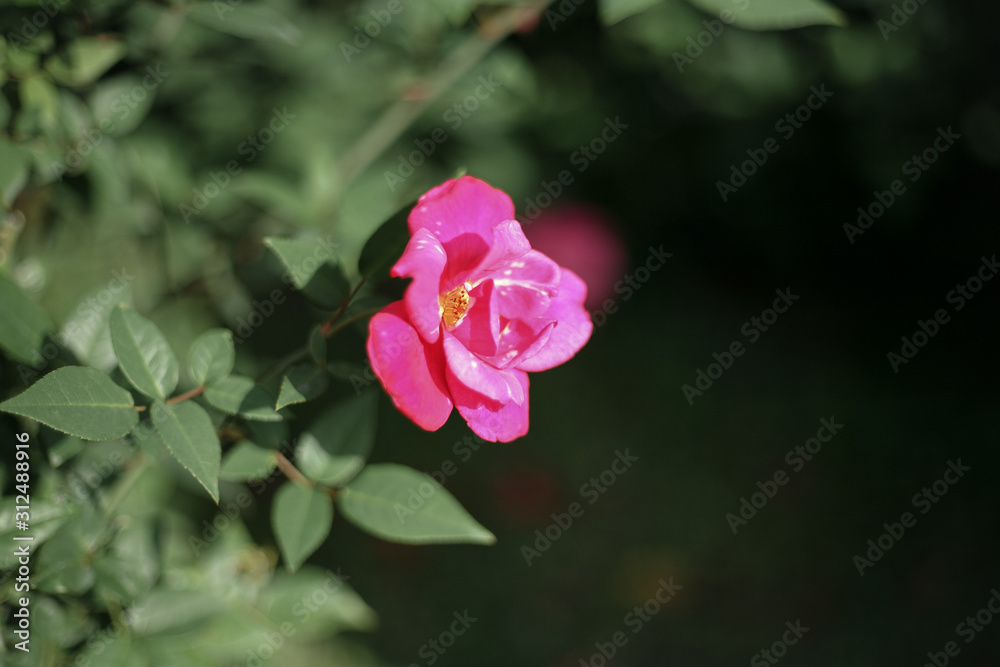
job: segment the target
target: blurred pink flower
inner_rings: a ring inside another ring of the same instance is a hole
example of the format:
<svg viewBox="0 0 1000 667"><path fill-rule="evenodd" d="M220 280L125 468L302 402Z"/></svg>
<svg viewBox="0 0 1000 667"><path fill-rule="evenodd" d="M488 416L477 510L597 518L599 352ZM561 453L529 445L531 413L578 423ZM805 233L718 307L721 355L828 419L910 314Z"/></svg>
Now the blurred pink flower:
<svg viewBox="0 0 1000 667"><path fill-rule="evenodd" d="M476 434L486 440L507 442L524 435L528 429L528 372L547 370L568 360L587 342L593 328L583 304L587 288L581 278L531 247L515 218L511 198L482 181L466 176L448 181L424 194L408 217L411 241L392 270L392 276L412 278L402 300L391 304L371 318L367 349L372 368L397 408L424 430L438 430L447 420L454 406Z"/></svg>
<svg viewBox="0 0 1000 667"><path fill-rule="evenodd" d="M608 217L595 207L572 204L544 212L525 226L525 233L532 247L550 257L560 265L570 269L582 278L588 289L586 304L588 310L597 310L604 301L612 296L614 284L624 276L627 257L624 244Z"/></svg>

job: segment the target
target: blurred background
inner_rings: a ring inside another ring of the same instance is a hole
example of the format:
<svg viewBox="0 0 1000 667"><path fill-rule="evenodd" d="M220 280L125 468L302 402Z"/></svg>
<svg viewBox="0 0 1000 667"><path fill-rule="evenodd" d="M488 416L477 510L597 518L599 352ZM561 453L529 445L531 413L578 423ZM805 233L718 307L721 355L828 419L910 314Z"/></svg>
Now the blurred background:
<svg viewBox="0 0 1000 667"><path fill-rule="evenodd" d="M186 480L159 468L121 496L147 523L97 573L97 588L51 583L36 617L38 650L9 664L248 665L485 665L693 667L739 664L859 665L926 664L995 665L1000 647L1000 623L986 603L1000 609L997 529L997 305L997 205L1000 121L995 4L867 1L571 0L525 7L452 0L138 2L4 2L0 118L0 187L6 216L0 239L2 269L63 325L89 299L111 289L159 324L178 351L210 325L237 328L282 279L260 239L270 235L330 237L344 266L353 267L365 241L382 222L435 184L466 171L509 193L533 243L588 280L596 326L591 341L571 363L531 378L531 430L512 444L477 443L457 415L436 434L418 430L381 394L374 462L392 461L434 474L499 541L493 546L399 546L375 539L339 519L294 586L276 565L267 484L209 551L194 556L186 544L219 511ZM307 600L322 584L335 571L363 599L320 610L323 623L264 651L268 630L246 608L212 606L284 581L274 600ZM317 315L296 295L238 348L237 368L251 375L302 342ZM340 335L330 354L348 370L363 363L364 325ZM0 380L6 399L31 382L7 359ZM129 443L90 448L65 465L78 471ZM151 589L158 596L131 610L95 602ZM51 468L61 467L67 445L42 433ZM143 617L129 630L92 641L134 612ZM913 519L900 538L887 533L907 511ZM396 299L405 285L387 283L377 295ZM10 443L17 424L4 415L0 433ZM223 487L224 504L244 486Z"/></svg>

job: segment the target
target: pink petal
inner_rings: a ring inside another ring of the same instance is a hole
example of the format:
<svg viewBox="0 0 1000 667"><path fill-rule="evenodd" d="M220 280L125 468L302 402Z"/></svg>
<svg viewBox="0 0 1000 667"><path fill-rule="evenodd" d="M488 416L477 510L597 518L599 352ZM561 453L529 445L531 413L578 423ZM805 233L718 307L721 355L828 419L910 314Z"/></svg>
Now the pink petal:
<svg viewBox="0 0 1000 667"><path fill-rule="evenodd" d="M532 318L528 320L516 319L505 321L503 329L500 333L497 349L495 355L484 357L485 361L500 369L506 369L512 366L516 368L536 354L545 347L558 322L541 318Z"/></svg>
<svg viewBox="0 0 1000 667"><path fill-rule="evenodd" d="M558 321L548 341L536 354L517 364L518 368L527 371L542 371L560 365L575 355L589 339L593 326L590 316L583 306L586 298L587 286L577 275L567 269L563 269L558 295L552 299L544 318Z"/></svg>
<svg viewBox="0 0 1000 667"><path fill-rule="evenodd" d="M407 311L401 300L387 306L372 318L369 325L368 354L374 372L398 409L424 430L435 431L447 421L452 409L452 405L445 377L445 360L441 345L424 343L407 319Z"/></svg>
<svg viewBox="0 0 1000 667"><path fill-rule="evenodd" d="M515 371L500 370L487 363L467 349L452 333L445 330L443 334L443 347L448 369L456 382L449 381L449 388L458 382L471 390L501 404L525 399L514 376Z"/></svg>
<svg viewBox="0 0 1000 667"><path fill-rule="evenodd" d="M391 275L398 277L409 277L413 279L407 288L404 298L410 322L427 342L434 343L438 339L441 321L439 296L442 274L447 261L447 256L440 242L427 229L418 229L411 238L403 254L391 270Z"/></svg>
<svg viewBox="0 0 1000 667"><path fill-rule="evenodd" d="M522 257L532 249L522 230L520 223L515 220L499 222L492 231L492 244L487 246L479 236L464 234L456 237L445 245L449 260L443 284L443 292L467 281L476 283L502 268L507 264Z"/></svg>
<svg viewBox="0 0 1000 667"><path fill-rule="evenodd" d="M408 222L411 235L421 228L428 228L443 244L462 234L473 234L481 237L487 246L493 241L492 229L498 224L515 218L513 203L507 194L471 176L464 176L458 179L450 180L424 194L409 215Z"/></svg>
<svg viewBox="0 0 1000 667"><path fill-rule="evenodd" d="M521 257L505 264L493 273L494 282L498 289L500 312L504 317L525 319L545 315L549 308L552 298L559 292L560 276L560 267L546 256L536 251L532 250Z"/></svg>
<svg viewBox="0 0 1000 667"><path fill-rule="evenodd" d="M448 371L447 376L456 407L474 433L485 440L493 442L509 442L526 434L529 426L528 411L528 389L529 383L527 373L513 370L512 374L520 388L523 399L520 403L513 401L506 404L501 404L467 388Z"/></svg>
<svg viewBox="0 0 1000 667"><path fill-rule="evenodd" d="M470 291L471 303L465 317L451 332L467 349L477 356L488 357L496 355L500 336L500 320L497 310L495 295L495 288L492 281L487 281Z"/></svg>

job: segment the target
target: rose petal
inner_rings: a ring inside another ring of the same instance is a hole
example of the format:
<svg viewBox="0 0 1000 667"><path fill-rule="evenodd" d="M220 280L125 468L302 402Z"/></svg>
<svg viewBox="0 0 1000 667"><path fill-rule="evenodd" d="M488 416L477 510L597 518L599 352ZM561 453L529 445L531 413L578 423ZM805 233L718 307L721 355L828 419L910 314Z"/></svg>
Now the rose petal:
<svg viewBox="0 0 1000 667"><path fill-rule="evenodd" d="M544 318L533 318L529 320L514 319L506 321L500 334L496 353L491 356L484 357L484 360L499 369L516 368L523 362L532 357L546 345L557 323L553 320L548 320Z"/></svg>
<svg viewBox="0 0 1000 667"><path fill-rule="evenodd" d="M479 235L487 246L493 241L492 229L501 222L514 219L514 205L507 194L470 175L446 182L424 194L409 215L408 222L411 235L421 228L428 228L443 244L462 234Z"/></svg>
<svg viewBox="0 0 1000 667"><path fill-rule="evenodd" d="M492 366L468 350L452 333L445 330L443 334L443 345L448 368L457 381L466 387L498 403L505 404L516 399L518 392L517 383L513 378L513 371L500 370Z"/></svg>
<svg viewBox="0 0 1000 667"><path fill-rule="evenodd" d="M466 348L474 354L481 357L489 357L497 354L498 344L500 336L500 320L497 310L495 295L495 289L492 281L487 281L470 291L471 303L465 317L451 332Z"/></svg>
<svg viewBox="0 0 1000 667"><path fill-rule="evenodd" d="M575 274L567 269L563 269L558 295L552 299L544 318L558 321L546 345L535 354L517 364L518 368L527 371L542 371L560 365L575 355L589 339L593 328L593 324L589 314L583 306L587 290L586 284Z"/></svg>
<svg viewBox="0 0 1000 667"><path fill-rule="evenodd" d="M427 229L418 229L411 238L402 256L392 268L391 275L398 277L409 277L413 279L406 289L404 298L410 322L427 342L434 343L438 339L441 321L439 297L442 273L447 261L447 256L440 242Z"/></svg>
<svg viewBox="0 0 1000 667"><path fill-rule="evenodd" d="M469 280L475 285L501 269L507 264L522 257L532 249L519 223L515 219L498 223L492 231L492 244L486 246L480 237L472 234L464 234L453 239L445 246L449 259L443 280L443 292Z"/></svg>
<svg viewBox="0 0 1000 667"><path fill-rule="evenodd" d="M398 409L423 429L434 432L447 421L452 409L452 405L444 373L445 361L441 343L429 344L424 342L407 320L407 310L401 300L387 306L371 318L369 326L368 354L374 372Z"/></svg>
<svg viewBox="0 0 1000 667"><path fill-rule="evenodd" d="M523 319L542 316L548 311L552 298L558 293L560 278L560 267L546 256L536 251L532 250L521 257L505 264L493 274L494 282L498 289L500 312L502 316L512 319L519 318Z"/></svg>
<svg viewBox="0 0 1000 667"><path fill-rule="evenodd" d="M511 371L512 376L518 384L523 400L519 403L512 400L506 404L501 404L467 388L449 372L447 376L456 407L474 433L485 440L493 442L509 442L526 434L529 426L528 411L528 390L529 384L527 372Z"/></svg>

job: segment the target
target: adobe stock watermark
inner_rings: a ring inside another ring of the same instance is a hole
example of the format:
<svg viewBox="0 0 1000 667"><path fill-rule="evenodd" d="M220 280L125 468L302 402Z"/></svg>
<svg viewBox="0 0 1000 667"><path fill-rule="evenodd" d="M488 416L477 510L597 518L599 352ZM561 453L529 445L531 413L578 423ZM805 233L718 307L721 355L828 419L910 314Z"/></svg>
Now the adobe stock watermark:
<svg viewBox="0 0 1000 667"><path fill-rule="evenodd" d="M413 140L416 149L406 154L401 153L397 157L397 167L393 170L385 170L383 175L390 192L394 192L397 187L403 183L436 152L437 148L448 140L450 134L441 126L434 128L426 137ZM443 113L441 118L453 131L457 131L468 118L503 85L490 74L480 76L478 80L479 84L463 99L456 102Z"/></svg>
<svg viewBox="0 0 1000 667"><path fill-rule="evenodd" d="M928 0L905 0L899 4L894 3L888 20L884 19L879 19L877 25L883 37L884 41L888 41L892 33L899 31L920 8Z"/></svg>
<svg viewBox="0 0 1000 667"><path fill-rule="evenodd" d="M872 227L875 221L882 217L907 190L905 183L900 179L894 179L886 191L873 191L874 200L864 207L857 207L858 216L854 224L844 223L843 228L849 242L853 245L857 237ZM903 175L908 176L911 183L916 182L961 136L953 131L950 125L947 129L937 128L937 136L928 147L902 164L901 169Z"/></svg>
<svg viewBox="0 0 1000 667"><path fill-rule="evenodd" d="M620 301L628 302L639 289L658 271L665 265L667 259L672 257L673 253L665 252L661 244L659 248L649 247L649 253L644 263L639 266L614 284L613 289L615 294L621 295ZM617 313L619 309L618 303L619 299L608 298L602 303L600 308L590 313L594 326L599 327L604 325L608 321L608 316Z"/></svg>
<svg viewBox="0 0 1000 667"><path fill-rule="evenodd" d="M672 55L673 60L680 74L684 72L684 67L691 64L704 53L707 48L711 47L722 34L727 26L732 24L736 17L732 10L726 9L720 12L719 19L703 20L702 24L706 29L693 36L687 36L687 46L682 54L680 51L674 51ZM731 0L736 5L738 11L744 11L750 4L750 0Z"/></svg>
<svg viewBox="0 0 1000 667"><path fill-rule="evenodd" d="M628 643L632 636L637 634L683 589L683 585L674 583L672 575L667 581L661 578L658 582L659 586L649 599L641 605L637 605L623 617L622 623L631 633L631 637L623 630L618 630L610 636L608 641L599 641L594 644L595 651L587 658L580 658L579 667L605 667Z"/></svg>
<svg viewBox="0 0 1000 667"><path fill-rule="evenodd" d="M565 22L576 10L581 5L587 0L561 0L558 5L554 5L547 8L544 14L544 18L548 21L550 29L555 31L560 23Z"/></svg>
<svg viewBox="0 0 1000 667"><path fill-rule="evenodd" d="M315 247L310 255L306 255L294 265L285 269L281 276L282 282L290 289L295 289L295 285L304 281L315 273L320 266L336 258L335 251L340 245L332 240L332 235L315 238ZM285 289L274 289L264 299L251 301L252 310L244 317L238 317L233 328L235 344L243 344L269 318L287 301Z"/></svg>
<svg viewBox="0 0 1000 667"><path fill-rule="evenodd" d="M566 512L551 515L553 522L543 529L536 530L533 546L526 544L521 547L520 552L528 566L550 548L573 524L575 520L583 516L585 509L581 503L573 502L567 507ZM589 506L595 504L605 492L618 481L619 477L629 470L639 458L630 454L628 447L624 451L616 450L614 458L608 468L586 482L579 488L579 495L588 501Z"/></svg>
<svg viewBox="0 0 1000 667"><path fill-rule="evenodd" d="M468 630L478 619L471 616L467 609L461 613L453 612L453 620L446 630L442 631L438 636L430 639L418 649L418 656L424 660L424 664L428 666L434 665L455 643L458 638L465 634ZM418 663L410 663L409 667L419 667Z"/></svg>
<svg viewBox="0 0 1000 667"><path fill-rule="evenodd" d="M231 181L243 171L243 166L250 164L273 142L276 136L286 129L290 121L296 117L284 107L280 111L275 107L267 124L248 137L237 146L237 153L243 157L242 163L235 159L227 162L223 170L209 172L210 181L204 183L200 190L197 186L192 189L192 198L190 203L181 203L178 209L185 222L190 223L192 217L198 217L219 194L229 185Z"/></svg>
<svg viewBox="0 0 1000 667"><path fill-rule="evenodd" d="M785 624L786 630L779 639L772 643L770 647L761 650L751 658L750 663L752 667L765 667L776 664L780 659L786 655L790 647L796 645L809 629L801 624L801 620L797 619L794 624L788 620Z"/></svg>
<svg viewBox="0 0 1000 667"><path fill-rule="evenodd" d="M140 83L120 94L112 101L109 108L113 115L99 119L96 127L84 131L81 139L75 142L60 161L54 162L49 168L52 174L61 181L67 172L78 169L89 155L103 142L106 136L114 132L120 123L124 121L171 74L161 64L146 66L145 74Z"/></svg>
<svg viewBox="0 0 1000 667"><path fill-rule="evenodd" d="M141 626L144 611L146 607L138 607L133 600L120 616L113 618L110 625L91 635L87 640L86 645L89 654L78 655L72 663L73 667L90 667L93 663L93 658L102 654L106 647L124 634L129 635L133 629ZM104 663L95 663L99 665Z"/></svg>
<svg viewBox="0 0 1000 667"><path fill-rule="evenodd" d="M733 366L735 359L743 355L747 349L742 341L738 339L731 343L722 353L713 353L714 362L708 364L705 370L697 367L694 385L686 384L680 387L689 405L693 405L695 397L701 396L729 369ZM759 316L752 317L741 326L740 332L748 341L748 345L757 342L763 333L776 323L780 315L786 313L793 303L799 299L799 295L792 294L789 287L783 290L779 289L775 290L776 296L771 307L763 310Z"/></svg>
<svg viewBox="0 0 1000 667"><path fill-rule="evenodd" d="M238 520L244 510L252 505L254 497L258 496L266 490L274 483L284 478L284 474L276 468L269 472L262 470L260 475L248 479L245 487L240 489L232 500L228 500L219 503L218 511L211 521L202 519L200 536L189 535L187 541L189 547L196 557L202 553L227 530L234 523ZM279 452L287 456L292 451L294 442L284 441L279 448ZM152 424L148 428L153 429Z"/></svg>
<svg viewBox="0 0 1000 667"><path fill-rule="evenodd" d="M756 482L756 486L759 490L751 494L749 500L745 496L740 498L738 514L726 513L725 518L733 534L737 534L739 528L744 526L777 495L779 488L788 484L791 478L789 473L780 467L768 480ZM805 466L845 425L836 422L836 418L832 416L828 419L824 418L820 419L820 425L815 436L807 439L804 445L800 445L788 450L783 459L791 468L791 474L801 471Z"/></svg>
<svg viewBox="0 0 1000 667"><path fill-rule="evenodd" d="M126 266L119 270L111 270L112 277L103 289L78 304L63 330L53 335L51 341L45 343L31 365L19 364L17 369L21 380L26 387L33 382L65 348L75 352L79 350L75 342L82 338L91 339L96 335L95 330L102 326L107 326L107 321L101 316L112 303L121 300L122 294L136 277L128 273Z"/></svg>
<svg viewBox="0 0 1000 667"><path fill-rule="evenodd" d="M969 644L982 632L989 626L996 615L1000 615L1000 591L993 587L990 592L990 596L984 606L973 615L966 616L955 628L955 634L964 639L964 644ZM956 657L960 654L961 648L957 642L952 640L945 643L941 652L927 652L928 661L922 667L946 667L949 663L951 658Z"/></svg>
<svg viewBox="0 0 1000 667"><path fill-rule="evenodd" d="M404 8L401 0L388 0L384 9L373 9L369 11L373 19L365 22L363 27L355 25L353 29L354 33L353 44L344 41L340 42L340 49L347 63L351 63L353 57L358 55L381 33L382 29L386 27L391 23L393 16L400 14Z"/></svg>
<svg viewBox="0 0 1000 667"><path fill-rule="evenodd" d="M866 542L867 550L861 555L855 555L852 561L861 577L865 576L865 570L870 568L892 549L905 534L907 529L912 529L916 524L917 516L908 511L900 515L898 522L890 523L883 523L884 533ZM914 508L919 510L921 515L927 514L948 492L952 486L962 479L972 467L963 465L960 458L954 461L949 460L942 477L929 486L925 487L911 498L911 503Z"/></svg>
<svg viewBox="0 0 1000 667"><path fill-rule="evenodd" d="M575 167L577 173L582 173L619 138L629 125L620 120L620 115L612 119L606 116L602 130L586 144L581 144L569 157L570 164ZM575 179L574 175L569 169L560 171L552 182L542 181L539 192L533 197L528 197L525 202L524 215L528 220L524 224L529 224L554 202Z"/></svg>
<svg viewBox="0 0 1000 667"><path fill-rule="evenodd" d="M720 180L716 182L716 187L724 203L769 161L769 157L780 150L781 145L776 137L768 137L759 148L746 149L746 153L749 159L743 161L738 165L734 162L730 167L730 175L727 181ZM819 111L834 94L826 89L825 84L821 84L818 88L814 85L810 87L810 94L802 104L776 121L774 128L781 136L783 140L788 141L812 118L814 112Z"/></svg>
<svg viewBox="0 0 1000 667"><path fill-rule="evenodd" d="M328 569L323 583L312 591L300 597L290 609L296 621L284 621L272 629L262 633L264 641L255 648L247 648L247 657L244 663L245 667L264 667L270 660L300 628L306 624L313 615L328 605L341 594L345 583L350 577L341 573L339 567L335 573Z"/></svg>
<svg viewBox="0 0 1000 667"><path fill-rule="evenodd" d="M28 17L23 17L18 33L8 32L5 37L14 54L19 53L20 47L25 46L47 26L50 20L58 14L61 9L61 5L65 5L68 0L43 0L38 3L39 10Z"/></svg>
<svg viewBox="0 0 1000 667"><path fill-rule="evenodd" d="M901 366L913 359L938 333L943 325L951 321L951 315L946 308L938 308L928 320L917 319L917 329L909 336L901 336L901 345L898 352L894 350L887 353L887 359L894 373L898 373ZM954 305L955 312L962 310L975 296L1000 270L995 253L991 258L981 257L981 263L977 271L963 282L959 283L945 295L946 303Z"/></svg>

